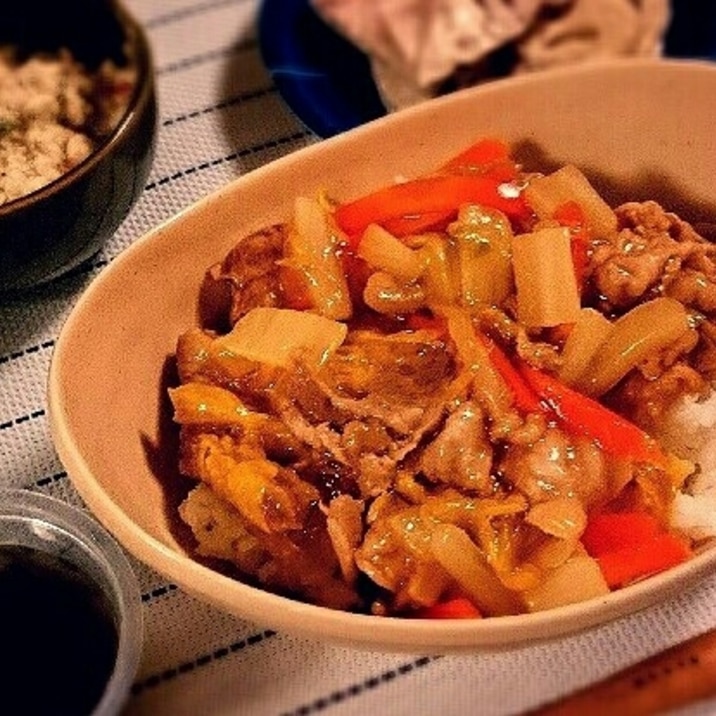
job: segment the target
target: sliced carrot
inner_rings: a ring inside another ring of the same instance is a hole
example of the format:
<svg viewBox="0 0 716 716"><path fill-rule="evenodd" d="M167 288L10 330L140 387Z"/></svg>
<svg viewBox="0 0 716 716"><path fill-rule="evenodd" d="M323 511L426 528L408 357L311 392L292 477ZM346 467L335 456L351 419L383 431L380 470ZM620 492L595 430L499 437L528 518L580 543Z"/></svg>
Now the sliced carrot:
<svg viewBox="0 0 716 716"><path fill-rule="evenodd" d="M556 208L552 217L563 225L572 228L580 228L584 227L586 223L584 213L580 205L575 201L567 201Z"/></svg>
<svg viewBox="0 0 716 716"><path fill-rule="evenodd" d="M471 202L502 210L512 219L522 223L532 217L532 212L519 194L508 196L501 189L501 185L515 180L519 175L519 167L510 154L510 146L501 139L487 137L480 139L448 160L435 171L408 182L388 186L354 201L338 205L335 215L338 225L348 237L349 248L355 249L368 223L377 223L395 236L402 237L432 231L444 230L454 218L461 204Z"/></svg>
<svg viewBox="0 0 716 716"><path fill-rule="evenodd" d="M440 172L444 173L471 174L480 174L502 182L515 180L519 173L518 168L511 156L509 145L500 139L492 138L485 138L479 140L452 158L441 167Z"/></svg>
<svg viewBox="0 0 716 716"><path fill-rule="evenodd" d="M607 453L640 462L645 462L662 467L666 465L667 458L655 440L633 423L596 401L568 387L553 376L520 362L518 369L525 380L543 401L549 405L560 419L565 430L595 440Z"/></svg>
<svg viewBox="0 0 716 716"><path fill-rule="evenodd" d="M438 603L429 607L425 607L420 609L415 612L415 617L426 619L468 619L481 618L482 614L467 598L458 597Z"/></svg>
<svg viewBox="0 0 716 716"><path fill-rule="evenodd" d="M639 580L666 570L679 564L689 559L691 555L691 549L682 539L668 532L662 532L642 542L604 553L596 558L605 579L610 588L619 588Z"/></svg>
<svg viewBox="0 0 716 716"><path fill-rule="evenodd" d="M432 231L442 231L446 229L448 224L455 218L455 211L451 208L450 210L441 212L428 212L420 214L402 216L385 220L383 227L393 235L399 237L403 237L425 233Z"/></svg>
<svg viewBox="0 0 716 716"><path fill-rule="evenodd" d="M502 161L511 160L510 147L507 143L500 139L487 137L480 139L460 152L443 165L442 169L447 170L472 166L483 167Z"/></svg>
<svg viewBox="0 0 716 716"><path fill-rule="evenodd" d="M339 227L349 236L361 235L370 222L384 226L387 221L432 214L456 215L459 207L467 203L474 203L503 211L509 218L524 219L530 212L521 194L509 195L501 191L499 181L482 176L452 175L442 175L420 178L406 182L389 185L353 201L341 204L335 209L335 218ZM397 234L393 225L391 233Z"/></svg>
<svg viewBox="0 0 716 716"><path fill-rule="evenodd" d="M655 517L645 512L617 512L611 513L603 512L590 516L582 537L582 543L589 554L593 557L597 557L613 551L633 547L652 539L661 531L661 526Z"/></svg>

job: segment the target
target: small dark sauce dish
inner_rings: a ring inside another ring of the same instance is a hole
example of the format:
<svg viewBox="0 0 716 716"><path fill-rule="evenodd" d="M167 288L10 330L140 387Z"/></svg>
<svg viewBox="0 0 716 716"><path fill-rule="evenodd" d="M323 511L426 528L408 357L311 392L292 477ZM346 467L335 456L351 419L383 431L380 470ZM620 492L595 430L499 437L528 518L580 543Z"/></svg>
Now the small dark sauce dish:
<svg viewBox="0 0 716 716"><path fill-rule="evenodd" d="M118 644L118 632L113 619L111 602L101 589L70 561L40 549L19 545L1 545L0 550L0 622L3 634L3 651L0 661L6 690L15 693L14 703L22 703L24 714L90 714L99 702L114 668ZM38 662L42 665L43 688L36 688Z"/></svg>
<svg viewBox="0 0 716 716"><path fill-rule="evenodd" d="M119 226L143 190L153 160L157 113L153 58L145 31L117 0L23 0L1 5L0 12L0 44L17 46L24 55L66 48L91 71L108 58L121 67L132 61L137 67L137 82L125 113L118 125L84 161L46 186L0 206L0 292L23 290L54 279L79 265L94 255Z"/></svg>
<svg viewBox="0 0 716 716"><path fill-rule="evenodd" d="M0 490L0 627L2 634L0 657L4 702L14 705L24 716L43 716L47 714L82 716L116 716L126 703L141 657L143 641L143 620L141 594L135 575L124 553L107 532L86 512L49 496L25 490Z"/></svg>

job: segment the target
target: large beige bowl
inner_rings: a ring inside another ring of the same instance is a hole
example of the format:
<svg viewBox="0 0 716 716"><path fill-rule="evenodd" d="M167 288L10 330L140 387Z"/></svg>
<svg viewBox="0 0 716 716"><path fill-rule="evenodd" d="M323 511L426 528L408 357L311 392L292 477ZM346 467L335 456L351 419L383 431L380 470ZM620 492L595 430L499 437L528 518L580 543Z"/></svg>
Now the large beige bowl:
<svg viewBox="0 0 716 716"><path fill-rule="evenodd" d="M612 620L684 590L716 565L716 547L678 568L600 599L537 614L464 621L427 621L354 615L312 606L276 596L223 576L191 559L175 513L187 484L176 476L174 444L162 382L179 333L195 323L198 290L206 267L221 258L242 234L287 216L294 196L326 188L338 199L356 196L399 175L407 176L430 169L479 136L499 134L512 141L529 169L569 162L580 164L611 200L656 197L694 221L715 220L716 208L714 189L716 66L652 60L610 64L500 81L409 109L297 152L240 178L134 243L95 280L75 307L58 340L50 372L49 407L56 448L74 484L97 517L131 553L192 594L224 610L272 628L376 649L447 651L508 646L534 639L550 638Z"/></svg>

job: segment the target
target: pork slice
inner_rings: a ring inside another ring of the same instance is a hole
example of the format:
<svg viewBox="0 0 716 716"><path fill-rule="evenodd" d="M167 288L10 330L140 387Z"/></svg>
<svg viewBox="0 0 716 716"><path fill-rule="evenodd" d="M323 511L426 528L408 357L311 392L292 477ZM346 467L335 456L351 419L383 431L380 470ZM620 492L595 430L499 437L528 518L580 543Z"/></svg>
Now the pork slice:
<svg viewBox="0 0 716 716"><path fill-rule="evenodd" d="M431 481L486 494L491 493L492 483L491 474L493 451L485 425L483 412L476 403L469 401L458 407L446 420L441 431L427 446L423 452L419 462L420 471Z"/></svg>
<svg viewBox="0 0 716 716"><path fill-rule="evenodd" d="M586 506L606 497L603 492L606 483L604 458L598 446L585 438L571 438L556 427L549 427L539 439L531 444L513 444L508 447L499 465L499 473L534 504L555 498L578 497Z"/></svg>
<svg viewBox="0 0 716 716"><path fill-rule="evenodd" d="M261 306L283 306L283 294L279 261L283 258L287 232L285 224L275 224L242 238L221 262L214 264L207 270L200 292L200 312L203 324L221 331L227 331L246 313L253 308Z"/></svg>
<svg viewBox="0 0 716 716"><path fill-rule="evenodd" d="M645 298L653 297L660 294L679 277L682 267L689 266L698 271L710 282L716 279L713 262L714 246L698 235L690 225L672 213L666 211L655 201L625 203L616 209L619 225L619 230L615 242L595 244L590 264L590 280L597 294L601 296L607 310L621 311L634 305Z"/></svg>
<svg viewBox="0 0 716 716"><path fill-rule="evenodd" d="M699 327L699 331L700 341L696 348L692 357L694 367L708 380L713 383L716 379L716 324L711 320L704 320Z"/></svg>
<svg viewBox="0 0 716 716"><path fill-rule="evenodd" d="M358 571L355 561L355 552L363 538L363 515L365 508L364 500L355 499L348 495L339 495L330 501L325 509L327 530L345 580L349 584L353 584L358 576Z"/></svg>
<svg viewBox="0 0 716 716"><path fill-rule="evenodd" d="M364 332L354 337L318 370L301 363L284 372L271 391L272 410L296 437L316 450L328 453L337 461L352 468L362 497L373 497L390 488L394 482L398 463L415 449L429 432L435 430L445 414L447 405L454 397L454 363L443 342L411 334L385 336Z"/></svg>
<svg viewBox="0 0 716 716"><path fill-rule="evenodd" d="M695 369L683 361L678 361L656 376L647 376L639 371L632 371L607 397L610 402L629 415L630 419L648 432L655 434L659 432L664 416L677 400L686 395L702 396L708 393L709 385L705 378Z"/></svg>

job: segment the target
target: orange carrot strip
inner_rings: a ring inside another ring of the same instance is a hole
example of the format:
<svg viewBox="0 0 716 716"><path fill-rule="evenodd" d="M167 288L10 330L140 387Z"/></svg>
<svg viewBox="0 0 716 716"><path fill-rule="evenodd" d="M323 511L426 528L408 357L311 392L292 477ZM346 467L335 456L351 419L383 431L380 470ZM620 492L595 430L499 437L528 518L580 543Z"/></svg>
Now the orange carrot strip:
<svg viewBox="0 0 716 716"><path fill-rule="evenodd" d="M353 201L342 204L336 208L335 217L339 227L349 236L360 235L371 222L383 226L386 221L439 213L455 215L460 206L467 203L474 203L503 211L508 217L517 219L524 218L529 212L522 195L509 196L501 193L500 182L483 176L442 175L426 177L387 186Z"/></svg>
<svg viewBox="0 0 716 716"><path fill-rule="evenodd" d="M427 607L422 608L416 611L415 615L417 618L430 619L462 619L481 618L482 614L468 599L464 598L458 597Z"/></svg>
<svg viewBox="0 0 716 716"><path fill-rule="evenodd" d="M383 227L393 235L400 238L432 231L441 231L447 228L447 226L455 217L456 211L452 209L442 212L431 212L415 215L402 216L394 218L390 218L384 221Z"/></svg>
<svg viewBox="0 0 716 716"><path fill-rule="evenodd" d="M648 541L656 536L661 530L660 524L654 516L644 512L622 512L608 513L604 512L590 516L581 539L586 551L593 557L597 557L609 552L625 548L629 548Z"/></svg>
<svg viewBox="0 0 716 716"><path fill-rule="evenodd" d="M519 366L520 372L526 381L543 401L547 403L561 420L565 429L575 434L583 435L596 441L607 453L641 462L645 462L664 467L666 463L666 457L655 440L633 423L594 400L568 387L552 376L522 362Z"/></svg>
<svg viewBox="0 0 716 716"><path fill-rule="evenodd" d="M484 138L471 145L444 164L439 171L443 173L471 174L480 174L502 182L511 181L518 177L519 172L516 164L511 157L509 145L500 139L492 138Z"/></svg>
<svg viewBox="0 0 716 716"><path fill-rule="evenodd" d="M687 560L691 555L691 550L683 540L670 533L663 532L643 542L606 553L596 558L605 579L610 588L619 588L643 578L653 575L675 566Z"/></svg>

